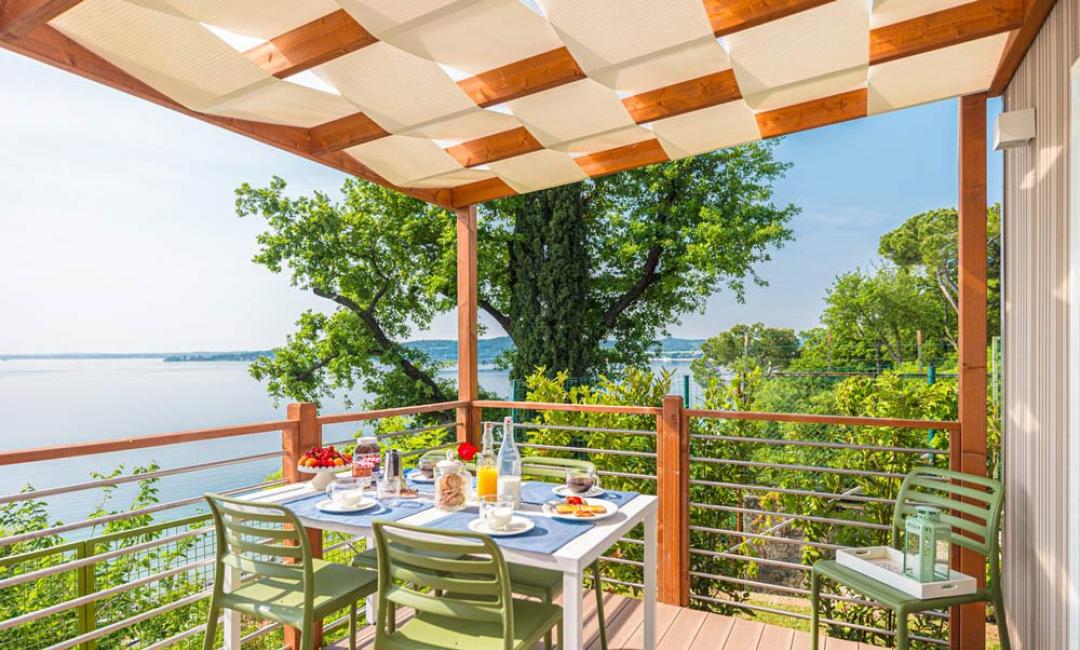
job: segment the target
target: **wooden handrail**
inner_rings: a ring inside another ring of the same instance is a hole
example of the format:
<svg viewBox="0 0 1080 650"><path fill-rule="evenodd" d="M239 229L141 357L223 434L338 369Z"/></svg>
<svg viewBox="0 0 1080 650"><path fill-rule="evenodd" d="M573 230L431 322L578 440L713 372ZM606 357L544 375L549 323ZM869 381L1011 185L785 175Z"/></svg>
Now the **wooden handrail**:
<svg viewBox="0 0 1080 650"><path fill-rule="evenodd" d="M573 411L587 413L598 413L660 416L663 410L659 407L608 405L573 404L561 403L549 403L517 401L482 400L472 401L473 406L479 408L512 409L546 411Z"/></svg>
<svg viewBox="0 0 1080 650"><path fill-rule="evenodd" d="M960 431L960 423L956 421L941 421L850 416L757 412L692 409L688 409L684 411L686 417L787 422L799 423L828 424L842 426L871 426L901 428L934 429L953 431Z"/></svg>
<svg viewBox="0 0 1080 650"><path fill-rule="evenodd" d="M461 407L468 407L470 403L466 401L453 401L403 407L362 412L351 412L329 415L319 416L316 421L321 425L372 420L391 417L412 415L454 409Z"/></svg>
<svg viewBox="0 0 1080 650"><path fill-rule="evenodd" d="M295 421L287 420L247 424L223 427L144 435L87 442L37 447L0 452L0 466L51 460L76 456L89 455L170 445L294 429L298 425Z"/></svg>

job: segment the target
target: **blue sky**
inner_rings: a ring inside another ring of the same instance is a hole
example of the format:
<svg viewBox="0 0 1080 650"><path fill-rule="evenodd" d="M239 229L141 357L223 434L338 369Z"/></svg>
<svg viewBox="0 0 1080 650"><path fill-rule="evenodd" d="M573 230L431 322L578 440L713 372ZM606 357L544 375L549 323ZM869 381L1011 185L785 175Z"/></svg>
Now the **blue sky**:
<svg viewBox="0 0 1080 650"><path fill-rule="evenodd" d="M6 146L0 150L0 295L5 322L0 329L0 353L251 349L271 347L282 341L303 308L322 308L322 302L289 286L286 277L276 276L251 263L260 222L235 218L233 189L243 182L263 184L276 174L288 180L293 192L338 191L343 174L5 51L0 51L0 72L9 100L0 103ZM712 297L704 314L689 314L671 331L676 336L707 337L737 322L758 321L800 329L815 324L826 288L840 272L874 264L878 236L919 211L956 204L956 102L948 101L790 136L778 147L778 157L795 165L777 188L777 202L794 202L804 210L792 223L797 238L757 270L771 285L750 290L742 306L724 291ZM990 201L1001 200L1001 158L990 154ZM450 313L417 337L453 337L455 317Z"/></svg>

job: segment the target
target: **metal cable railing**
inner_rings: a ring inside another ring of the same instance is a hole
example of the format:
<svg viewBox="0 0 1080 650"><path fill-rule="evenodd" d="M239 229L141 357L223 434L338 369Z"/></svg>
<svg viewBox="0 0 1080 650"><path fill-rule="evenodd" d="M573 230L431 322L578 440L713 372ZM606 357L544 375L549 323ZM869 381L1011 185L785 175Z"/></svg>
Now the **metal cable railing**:
<svg viewBox="0 0 1080 650"><path fill-rule="evenodd" d="M173 510L201 505L202 495L155 503L144 500L130 510L97 515L66 524L41 518L33 529L13 530L0 540L0 591L16 598L16 608L6 607L0 621L0 647L30 647L54 650L121 645L156 650L187 645L198 639L205 629L206 600L213 577L214 533L207 514L190 515L179 519L155 521ZM0 508L47 508L46 501L77 492L108 489L131 484L146 486L171 477L286 457L285 450L273 451L112 477L0 496ZM106 453L122 447L143 449L161 445L175 445L259 432L276 425L288 432L297 432L295 420L145 437L83 444L82 454ZM417 425L379 432L379 438L385 442L402 441L409 456L452 446L451 441L409 448L410 437L427 435L423 440L439 440L432 432L455 430L456 421ZM267 650L282 647L281 625L266 625L243 616L242 642ZM49 461L61 459L50 447L26 452L3 452L7 457ZM237 494L284 485L285 479L272 479L218 491L224 494ZM323 553L347 562L349 539L328 544ZM90 528L104 529L105 534L65 542L63 536ZM328 417L332 423L371 421L367 413L358 418L351 414ZM345 618L327 624L327 633L344 633ZM409 409L395 409L394 417L406 415ZM420 407L419 412L435 413L438 408ZM351 439L333 444L352 444ZM36 595L20 599L21 593Z"/></svg>

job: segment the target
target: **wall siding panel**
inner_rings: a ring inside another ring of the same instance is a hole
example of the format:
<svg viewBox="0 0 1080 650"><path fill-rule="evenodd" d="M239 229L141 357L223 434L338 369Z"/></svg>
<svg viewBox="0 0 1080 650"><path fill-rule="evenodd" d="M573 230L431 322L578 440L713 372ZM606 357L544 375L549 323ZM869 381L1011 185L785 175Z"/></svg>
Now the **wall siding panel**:
<svg viewBox="0 0 1080 650"><path fill-rule="evenodd" d="M1067 621L1067 483L1068 215L1069 68L1080 53L1080 0L1059 0L1004 95L1006 110L1036 108L1037 137L1030 145L1005 151L1005 169L1003 314L1005 410L1004 449L1004 479L1006 484L1005 555L1005 597L1014 650L1066 649Z"/></svg>

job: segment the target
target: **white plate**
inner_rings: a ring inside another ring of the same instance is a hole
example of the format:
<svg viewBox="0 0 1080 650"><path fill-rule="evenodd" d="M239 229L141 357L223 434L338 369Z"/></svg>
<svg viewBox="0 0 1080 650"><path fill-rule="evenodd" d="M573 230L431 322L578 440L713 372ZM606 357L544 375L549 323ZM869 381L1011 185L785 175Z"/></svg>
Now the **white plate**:
<svg viewBox="0 0 1080 650"><path fill-rule="evenodd" d="M512 536L522 534L531 530L535 527L535 523L531 520L525 517L517 516L513 516L509 527L504 530L491 530L480 517L472 520L468 523L468 527L471 531L495 537L501 537Z"/></svg>
<svg viewBox="0 0 1080 650"><path fill-rule="evenodd" d="M563 485L560 485L553 488L552 492L558 496L563 497L571 496L594 497L598 497L606 493L602 488L596 486L593 487L584 495L571 492L567 486Z"/></svg>
<svg viewBox="0 0 1080 650"><path fill-rule="evenodd" d="M434 477L428 478L424 476L419 470L414 470L407 475L407 479L411 480L417 483L434 483Z"/></svg>
<svg viewBox="0 0 1080 650"><path fill-rule="evenodd" d="M363 497L354 507L344 507L334 504L332 500L328 499L321 501L316 504L317 509L324 512L336 514L344 514L358 512L365 510L377 505L377 501L369 497Z"/></svg>
<svg viewBox="0 0 1080 650"><path fill-rule="evenodd" d="M601 499L587 498L583 500L590 505L601 505L605 507L606 512L602 514L596 514L590 517L581 517L571 514L561 514L557 513L554 507L554 502L550 502L544 505L544 512L548 515L553 518L570 521L585 522L602 520L610 517L619 511L619 507L613 502Z"/></svg>

